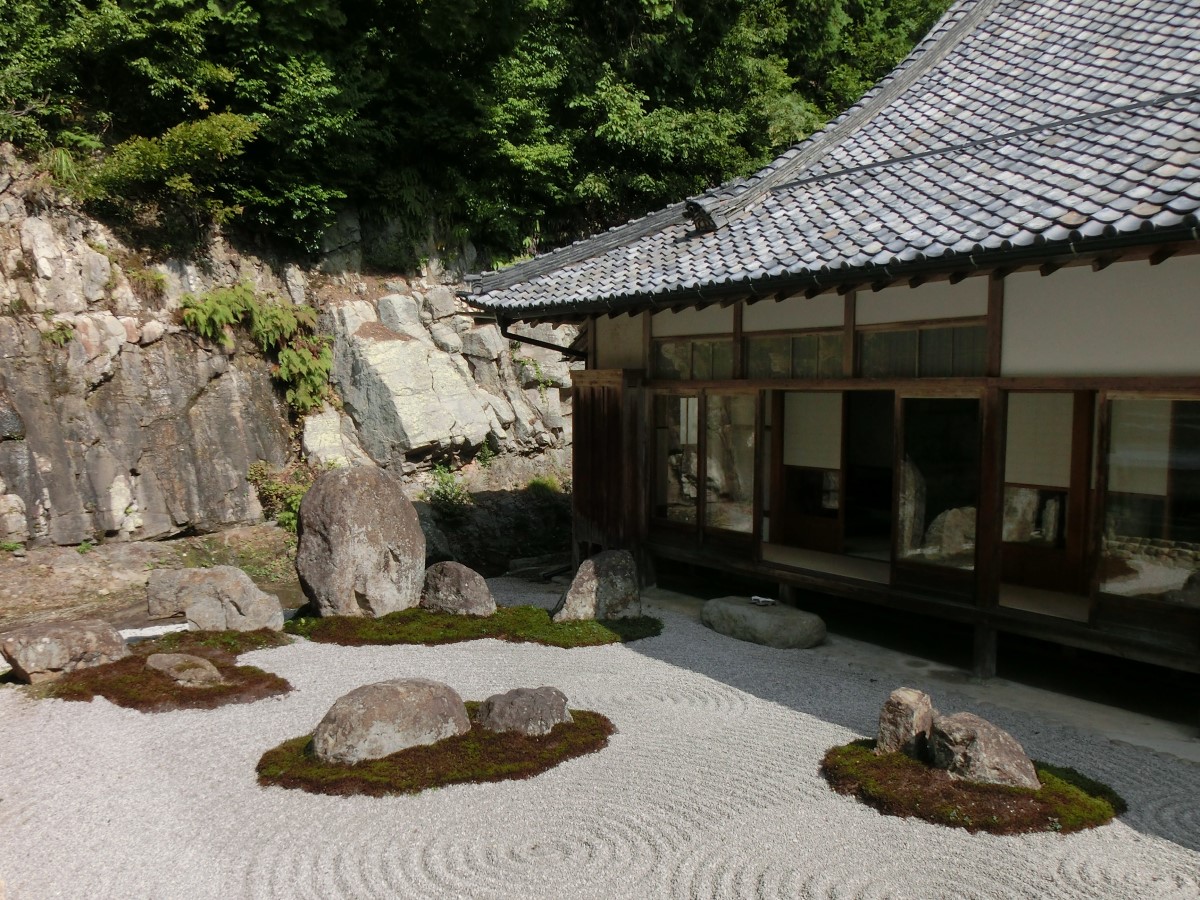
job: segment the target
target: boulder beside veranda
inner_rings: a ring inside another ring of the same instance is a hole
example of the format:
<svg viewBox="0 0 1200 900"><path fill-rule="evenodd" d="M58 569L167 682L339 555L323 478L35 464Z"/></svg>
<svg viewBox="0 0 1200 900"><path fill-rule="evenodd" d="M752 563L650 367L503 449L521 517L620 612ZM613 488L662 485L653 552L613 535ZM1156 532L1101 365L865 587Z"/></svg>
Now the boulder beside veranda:
<svg viewBox="0 0 1200 900"><path fill-rule="evenodd" d="M602 552L584 561L577 571L571 584L552 613L552 620L556 622L637 617L642 615L642 610L636 563L631 553L623 549Z"/></svg>
<svg viewBox="0 0 1200 900"><path fill-rule="evenodd" d="M963 779L976 782L1024 787L1036 790L1041 787L1034 765L1019 743L1010 734L982 718L970 713L957 713L952 715L935 717L931 731L930 750L933 765Z"/></svg>
<svg viewBox="0 0 1200 900"><path fill-rule="evenodd" d="M496 603L486 581L479 573L458 562L447 561L434 564L426 570L421 602L421 608L455 614L485 617L496 613Z"/></svg>
<svg viewBox="0 0 1200 900"><path fill-rule="evenodd" d="M529 736L542 736L550 733L556 725L574 721L567 707L567 698L562 691L553 687L543 686L538 688L519 688L488 697L476 710L474 720L482 727L495 732L514 732Z"/></svg>
<svg viewBox="0 0 1200 900"><path fill-rule="evenodd" d="M73 622L57 622L35 625L13 631L0 637L0 653L12 668L15 677L27 683L38 683L57 679L68 673L117 661L129 655L128 647L119 633L108 623L98 620L81 620Z"/></svg>
<svg viewBox="0 0 1200 900"><path fill-rule="evenodd" d="M819 616L785 605L760 606L753 604L748 597L728 596L707 601L701 611L701 622L716 632L741 640L781 649L807 649L820 643L826 638L826 625Z"/></svg>
<svg viewBox="0 0 1200 900"><path fill-rule="evenodd" d="M377 467L363 466L326 472L318 477L305 495L299 510L296 568L303 589L321 615L378 616L416 606L420 601L425 572L425 539L415 509L393 477Z"/></svg>
<svg viewBox="0 0 1200 900"><path fill-rule="evenodd" d="M876 750L877 754L900 752L916 759L927 760L930 735L934 719L937 714L928 695L923 692L909 688L899 688L891 693L880 712Z"/></svg>
<svg viewBox="0 0 1200 900"><path fill-rule="evenodd" d="M316 728L313 737L313 750L317 758L325 762L351 765L365 760L378 759L414 746L428 745L470 731L470 722L462 698L448 685L425 679L411 678L386 681L360 687L342 696L335 702Z"/></svg>
<svg viewBox="0 0 1200 900"><path fill-rule="evenodd" d="M217 566L205 569L157 570L151 573L147 589L147 610L150 618L162 618L182 614L186 616L189 624L195 631L249 631L261 629L282 630L284 620L282 607L277 597L260 590L243 570L232 566Z"/></svg>

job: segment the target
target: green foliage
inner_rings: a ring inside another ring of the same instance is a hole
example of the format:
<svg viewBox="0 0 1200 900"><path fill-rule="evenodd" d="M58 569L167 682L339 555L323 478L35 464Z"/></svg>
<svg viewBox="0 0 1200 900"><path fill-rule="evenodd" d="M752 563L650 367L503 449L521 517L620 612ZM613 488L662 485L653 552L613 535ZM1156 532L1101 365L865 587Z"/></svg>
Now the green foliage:
<svg viewBox="0 0 1200 900"><path fill-rule="evenodd" d="M423 493L423 498L441 518L450 522L459 521L464 518L473 501L469 492L456 473L444 465L436 465L432 471L432 485Z"/></svg>
<svg viewBox="0 0 1200 900"><path fill-rule="evenodd" d="M488 470L495 459L496 455L489 442L485 441L481 446L475 458L482 469Z"/></svg>
<svg viewBox="0 0 1200 900"><path fill-rule="evenodd" d="M308 465L294 465L275 472L264 462L260 461L250 465L246 478L255 488L266 516L275 519L279 526L293 533L297 532L298 516L301 501L313 482L317 473Z"/></svg>
<svg viewBox="0 0 1200 900"><path fill-rule="evenodd" d="M234 346L233 330L235 326L244 326L252 339L262 351L276 360L274 375L284 385L287 403L301 416L319 407L329 395L329 377L332 366L332 354L326 337L316 335L317 312L309 306L290 306L259 296L249 284L243 283L233 287L215 289L198 298L187 294L182 300L184 325L203 338L228 349Z"/></svg>
<svg viewBox="0 0 1200 900"><path fill-rule="evenodd" d="M74 336L73 326L68 322L60 320L54 323L53 327L41 334L42 341L56 347L62 347L71 341Z"/></svg>
<svg viewBox="0 0 1200 900"><path fill-rule="evenodd" d="M563 485L555 475L536 475L529 480L525 488L526 492L535 497L548 500L554 500L563 496L564 492Z"/></svg>
<svg viewBox="0 0 1200 900"><path fill-rule="evenodd" d="M610 720L598 713L585 710L570 710L573 722L557 724L548 735L536 737L494 731L473 725L469 732L427 745L408 748L380 759L368 760L351 766L320 762L312 752L310 735L289 740L264 754L257 766L260 784L296 788L312 793L379 796L412 793L452 784L479 783L528 778L545 771L566 760L604 749L615 729ZM465 705L469 716L473 716L479 704L468 701Z"/></svg>
<svg viewBox="0 0 1200 900"><path fill-rule="evenodd" d="M391 243L374 252L391 264L408 263L469 238L497 258L539 251L749 171L842 109L889 69L945 8L949 0L468 0L213 2L206 0L158 0L154 2L9 0L0 5L0 136L40 158L58 182L149 246L177 251L193 247L214 223L254 230L302 251L314 251L340 206L349 203L392 227Z"/></svg>
<svg viewBox="0 0 1200 900"><path fill-rule="evenodd" d="M8 541L4 541L0 543L0 551L12 553L17 551L23 548L23 543Z"/></svg>
<svg viewBox="0 0 1200 900"><path fill-rule="evenodd" d="M920 818L941 825L1000 834L1011 834L1048 831L1066 833L1103 825L1126 810L1125 802L1111 789L1070 769L1033 761L1042 787L1037 789L964 781L900 753L874 754L875 741L861 740L828 750L820 769L835 791L853 795L886 815Z"/></svg>
<svg viewBox="0 0 1200 900"><path fill-rule="evenodd" d="M546 610L530 606L499 607L493 615L485 617L464 616L416 608L388 614L379 618L353 617L296 618L285 624L285 631L319 642L356 646L363 645L420 644L433 645L488 638L519 642L530 642L564 648L601 645L636 640L661 634L662 620L645 616L602 621L597 620L554 623Z"/></svg>
<svg viewBox="0 0 1200 900"><path fill-rule="evenodd" d="M89 540L85 540L76 547L77 552L81 555L86 555L92 551L95 545Z"/></svg>

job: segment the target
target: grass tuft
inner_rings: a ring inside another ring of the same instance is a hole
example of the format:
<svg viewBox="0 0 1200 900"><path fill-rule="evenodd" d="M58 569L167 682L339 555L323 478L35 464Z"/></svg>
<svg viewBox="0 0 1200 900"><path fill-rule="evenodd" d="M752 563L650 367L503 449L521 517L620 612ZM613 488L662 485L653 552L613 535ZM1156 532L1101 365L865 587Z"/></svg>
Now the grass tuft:
<svg viewBox="0 0 1200 900"><path fill-rule="evenodd" d="M897 752L878 756L873 752L875 741L867 739L830 749L822 761L821 772L835 791L853 796L886 815L919 818L936 824L1003 835L1046 831L1068 833L1106 824L1128 808L1123 799L1110 788L1084 776L1074 770L1033 761L1043 788L1039 790L1001 785L980 784L953 778L947 773Z"/></svg>
<svg viewBox="0 0 1200 900"><path fill-rule="evenodd" d="M79 670L40 687L45 696L64 700L88 702L98 695L119 706L147 712L159 712L180 709L208 709L232 703L245 703L289 692L293 687L285 679L254 667L236 665L236 656L244 652L287 644L290 638L278 632L262 630L249 632L178 632L131 646L131 656L113 663ZM154 653L185 653L203 657L214 664L225 683L190 687L180 685L166 674L146 667L146 657Z"/></svg>
<svg viewBox="0 0 1200 900"><path fill-rule="evenodd" d="M499 607L493 615L486 617L464 616L416 608L388 614L379 618L334 616L321 618L299 617L285 624L285 631L319 642L356 646L367 645L415 644L435 645L487 638L518 642L529 642L564 648L592 646L631 641L659 635L663 626L661 620L649 616L621 619L554 623L546 610L531 606Z"/></svg>
<svg viewBox="0 0 1200 900"><path fill-rule="evenodd" d="M603 714L584 710L571 710L574 722L557 725L549 735L533 737L509 733L496 733L474 725L468 733L425 746L409 748L389 756L352 765L321 763L311 752L311 735L291 739L264 754L257 767L259 783L323 794L380 796L412 793L453 784L490 782L534 777L566 760L604 749L615 728ZM468 712L472 714L479 703L467 702Z"/></svg>

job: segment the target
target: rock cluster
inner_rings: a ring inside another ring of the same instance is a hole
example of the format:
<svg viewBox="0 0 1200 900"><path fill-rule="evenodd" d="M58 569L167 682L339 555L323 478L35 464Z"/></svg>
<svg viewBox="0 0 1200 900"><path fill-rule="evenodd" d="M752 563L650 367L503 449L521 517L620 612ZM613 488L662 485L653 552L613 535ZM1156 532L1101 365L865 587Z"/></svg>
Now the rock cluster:
<svg viewBox="0 0 1200 900"><path fill-rule="evenodd" d="M624 550L612 550L602 552L584 561L576 572L571 584L551 614L555 623L583 620L636 617L642 614L637 568L632 554Z"/></svg>
<svg viewBox="0 0 1200 900"><path fill-rule="evenodd" d="M416 606L420 600L425 576L425 540L415 508L403 493L397 480L380 468L366 466L328 471L319 476L305 495L300 507L296 568L303 590L322 615L378 616Z"/></svg>
<svg viewBox="0 0 1200 900"><path fill-rule="evenodd" d="M58 622L31 626L9 632L0 639L0 652L11 667L15 676L28 684L54 680L79 669L102 665L119 660L130 654L123 638L108 623L98 620L80 620L73 622Z"/></svg>
<svg viewBox="0 0 1200 900"><path fill-rule="evenodd" d="M261 629L282 630L284 620L281 604L276 596L261 591L244 571L232 566L218 566L206 569L168 569L152 571L147 586L147 613L151 619L185 615L192 630L209 631L249 631Z"/></svg>
<svg viewBox="0 0 1200 900"><path fill-rule="evenodd" d="M877 753L901 752L948 772L953 776L974 782L1015 786L1037 789L1041 787L1033 764L1021 746L1010 734L984 719L968 712L943 716L934 708L928 694L909 688L901 688L892 692L881 710L876 748Z"/></svg>

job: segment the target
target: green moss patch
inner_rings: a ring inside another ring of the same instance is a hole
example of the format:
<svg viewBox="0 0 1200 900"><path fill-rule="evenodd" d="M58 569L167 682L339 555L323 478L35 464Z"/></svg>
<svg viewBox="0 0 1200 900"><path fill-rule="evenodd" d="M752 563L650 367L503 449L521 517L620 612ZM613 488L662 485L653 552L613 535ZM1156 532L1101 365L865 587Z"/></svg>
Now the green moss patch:
<svg viewBox="0 0 1200 900"><path fill-rule="evenodd" d="M414 793L451 784L477 783L530 778L569 759L595 752L606 746L615 726L603 715L585 710L572 710L573 723L557 724L550 734L538 737L492 732L475 725L468 733L425 746L409 748L386 757L351 765L330 764L319 761L311 752L311 735L291 739L264 754L257 767L259 784L301 789L311 793L378 796ZM468 711L472 714L479 703L467 702Z"/></svg>
<svg viewBox="0 0 1200 900"><path fill-rule="evenodd" d="M132 645L130 656L113 663L79 670L40 687L46 697L87 702L100 695L116 705L148 712L158 712L179 709L208 709L232 703L246 703L288 692L293 688L287 680L254 667L235 665L239 653L287 644L290 638L278 632L262 630L250 632L180 632ZM146 657L154 653L185 653L206 658L221 672L224 683L204 686L182 686L164 673L146 667Z"/></svg>
<svg viewBox="0 0 1200 900"><path fill-rule="evenodd" d="M493 615L486 617L464 616L415 608L389 614L378 618L352 617L297 618L285 624L286 631L320 642L355 646L368 645L417 644L435 645L487 638L518 642L530 642L565 648L600 645L638 640L660 634L663 626L661 620L649 616L621 619L554 623L546 610L530 606L499 607Z"/></svg>
<svg viewBox="0 0 1200 900"><path fill-rule="evenodd" d="M1067 833L1104 825L1127 809L1125 802L1110 788L1081 775L1073 769L1033 761L1042 785L1041 790L967 782L899 753L874 755L874 741L863 740L830 749L822 762L821 771L835 791L853 796L886 815L919 818L936 824L998 834L1011 834L1049 831Z"/></svg>

